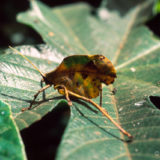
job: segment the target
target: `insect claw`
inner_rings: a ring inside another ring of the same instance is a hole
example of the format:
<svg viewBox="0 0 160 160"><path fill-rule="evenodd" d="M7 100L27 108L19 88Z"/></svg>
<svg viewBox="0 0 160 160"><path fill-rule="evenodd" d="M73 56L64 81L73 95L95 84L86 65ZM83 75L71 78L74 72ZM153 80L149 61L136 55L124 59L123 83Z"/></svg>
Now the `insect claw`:
<svg viewBox="0 0 160 160"><path fill-rule="evenodd" d="M68 105L71 106L72 106L72 101L68 101Z"/></svg>

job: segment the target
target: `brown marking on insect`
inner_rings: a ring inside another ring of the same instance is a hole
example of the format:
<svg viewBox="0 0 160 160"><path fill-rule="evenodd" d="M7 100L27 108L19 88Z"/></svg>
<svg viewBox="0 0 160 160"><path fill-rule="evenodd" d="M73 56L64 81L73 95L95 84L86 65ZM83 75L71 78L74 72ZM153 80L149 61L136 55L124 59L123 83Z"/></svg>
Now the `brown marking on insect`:
<svg viewBox="0 0 160 160"><path fill-rule="evenodd" d="M89 92L89 90L84 90L84 94L86 95L90 95ZM91 98L91 96L88 96L88 98Z"/></svg>
<svg viewBox="0 0 160 160"><path fill-rule="evenodd" d="M84 78L85 80L88 76L86 73L82 73L83 80Z"/></svg>
<svg viewBox="0 0 160 160"><path fill-rule="evenodd" d="M115 75L117 74L112 73L109 73L108 75L114 78L118 77Z"/></svg>
<svg viewBox="0 0 160 160"><path fill-rule="evenodd" d="M80 87L80 83L78 82L76 82L76 86L79 87Z"/></svg>
<svg viewBox="0 0 160 160"><path fill-rule="evenodd" d="M92 81L94 82L98 79L94 79Z"/></svg>
<svg viewBox="0 0 160 160"><path fill-rule="evenodd" d="M75 75L74 72L70 72L69 75L70 79L73 79Z"/></svg>
<svg viewBox="0 0 160 160"><path fill-rule="evenodd" d="M98 87L99 85L100 84L96 82L98 82L98 79L93 79L92 81L94 86Z"/></svg>
<svg viewBox="0 0 160 160"><path fill-rule="evenodd" d="M102 85L101 85L96 86L100 89L98 90L102 90Z"/></svg>
<svg viewBox="0 0 160 160"><path fill-rule="evenodd" d="M97 86L97 83L95 82L93 82L93 86Z"/></svg>
<svg viewBox="0 0 160 160"><path fill-rule="evenodd" d="M97 70L97 69L94 64L93 61L90 61L85 67L85 68L89 68L91 70Z"/></svg>
<svg viewBox="0 0 160 160"><path fill-rule="evenodd" d="M115 83L114 82L114 79L110 81L111 84Z"/></svg>

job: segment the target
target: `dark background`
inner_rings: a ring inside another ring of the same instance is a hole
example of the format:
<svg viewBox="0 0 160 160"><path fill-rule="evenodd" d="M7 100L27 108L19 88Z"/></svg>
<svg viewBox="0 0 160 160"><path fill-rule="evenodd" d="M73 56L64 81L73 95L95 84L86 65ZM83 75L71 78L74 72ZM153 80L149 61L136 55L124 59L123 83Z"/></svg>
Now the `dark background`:
<svg viewBox="0 0 160 160"><path fill-rule="evenodd" d="M2 0L0 6L0 48L4 48L9 46L8 45L16 46L17 45L32 44L36 44L43 43L43 42L40 36L34 30L27 26L16 22L16 15L20 12L22 12L28 9L29 7L29 0ZM160 15L158 15L152 19L148 22L146 22L146 24L156 35L160 36ZM51 7L73 3L80 2L80 0L40 0ZM100 5L101 0L83 0L83 2L86 2L96 8L97 7Z"/></svg>
<svg viewBox="0 0 160 160"><path fill-rule="evenodd" d="M36 44L43 43L42 39L41 38L34 30L27 26L16 22L16 15L20 12L22 12L28 9L29 7L29 0L2 0L0 6L0 48L8 47L8 45L12 45L13 46L17 45L32 44ZM40 0L51 7L73 3L79 2L81 1L75 0ZM95 7L98 7L101 1L102 0L84 0L84 2L86 2L90 4Z"/></svg>
<svg viewBox="0 0 160 160"><path fill-rule="evenodd" d="M57 149L65 128L69 119L70 111L68 107L64 107L60 105L47 115L40 121L35 123L28 128L23 130L21 133L26 149L28 160L53 160L55 156ZM15 46L17 45L34 44L44 43L38 33L36 33L31 27L16 22L16 16L19 12L23 12L29 8L29 0L7 0L1 1L0 8L0 49L6 48L10 45ZM159 39L160 33L160 15L157 15L149 20L146 24L155 34ZM78 0L40 0L51 7L68 4L70 3L81 2ZM83 0L91 5L96 8L100 5L101 0Z"/></svg>

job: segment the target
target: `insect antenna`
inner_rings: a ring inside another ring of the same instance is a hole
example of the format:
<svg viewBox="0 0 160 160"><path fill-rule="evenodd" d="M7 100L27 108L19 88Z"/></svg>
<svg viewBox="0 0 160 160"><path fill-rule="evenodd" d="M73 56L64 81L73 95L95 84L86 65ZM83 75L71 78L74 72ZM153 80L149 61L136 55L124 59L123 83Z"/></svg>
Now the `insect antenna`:
<svg viewBox="0 0 160 160"><path fill-rule="evenodd" d="M20 55L26 60L39 72L43 78L46 78L46 75L39 70L29 59L16 49L10 46L8 47L11 49L16 53Z"/></svg>
<svg viewBox="0 0 160 160"><path fill-rule="evenodd" d="M16 49L10 46L9 47L12 51L13 49L13 51L21 56L26 60L40 73L43 78L41 81L41 82L46 81L46 75L39 70L29 59ZM48 88L51 87L51 84L48 84L39 90L38 91L34 96L34 98L32 102L31 102L29 107L23 108L22 107L22 111L28 110L31 109L33 104L34 104L35 100L39 94Z"/></svg>

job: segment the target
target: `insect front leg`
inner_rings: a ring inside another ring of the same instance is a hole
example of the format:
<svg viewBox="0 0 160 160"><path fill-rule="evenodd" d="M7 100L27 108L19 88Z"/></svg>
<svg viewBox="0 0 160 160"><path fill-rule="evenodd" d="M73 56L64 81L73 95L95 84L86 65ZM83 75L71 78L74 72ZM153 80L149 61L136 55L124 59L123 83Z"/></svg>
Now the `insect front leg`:
<svg viewBox="0 0 160 160"><path fill-rule="evenodd" d="M34 98L30 104L30 106L26 108L22 108L22 111L28 110L32 108L32 106L36 99L39 94L48 88L52 86L49 84L45 86L38 91L34 96Z"/></svg>
<svg viewBox="0 0 160 160"><path fill-rule="evenodd" d="M44 101L46 99L45 94L45 90L43 90L42 97ZM44 79L41 79L40 86L41 84L41 88L43 88L43 85Z"/></svg>

